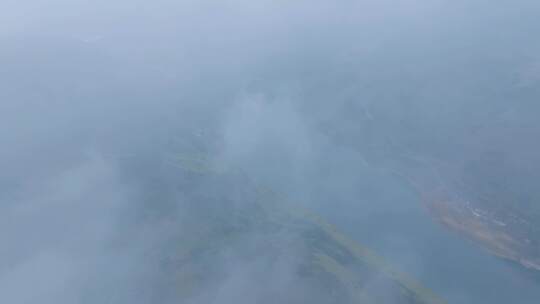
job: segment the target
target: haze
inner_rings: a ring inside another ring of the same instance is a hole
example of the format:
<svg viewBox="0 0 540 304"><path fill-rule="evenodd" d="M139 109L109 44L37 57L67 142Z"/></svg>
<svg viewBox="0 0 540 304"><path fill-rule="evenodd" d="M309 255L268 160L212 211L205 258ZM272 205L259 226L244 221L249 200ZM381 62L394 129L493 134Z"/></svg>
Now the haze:
<svg viewBox="0 0 540 304"><path fill-rule="evenodd" d="M0 11L0 303L20 304L109 303L326 303L322 292L296 283L294 268L306 248L290 245L293 235L281 234L274 241L290 251L276 260L263 256L245 262L243 254L270 240L256 231L246 231L240 241L222 248L214 266L224 273L203 287L206 293L180 298L173 264L185 237L197 231L201 218L227 216L230 207L248 210L243 200L204 206L182 187L186 177L168 168L172 155L189 155L220 172L243 172L221 184L206 175L197 184L207 196L241 195L244 178L323 218L352 239L368 247L450 303L535 303L540 297L540 277L534 263L540 263L540 214L538 185L540 166L540 2L531 0L501 1L395 0L203 1L131 1L3 0ZM445 221L441 209L421 201L443 193L463 204L489 224L452 225ZM470 227L489 230L498 223L514 230L503 232L519 241L494 245L472 232ZM508 223L510 217L526 221L527 226ZM404 303L392 298L383 303ZM375 282L362 288L379 288ZM286 293L290 298L273 298Z"/></svg>

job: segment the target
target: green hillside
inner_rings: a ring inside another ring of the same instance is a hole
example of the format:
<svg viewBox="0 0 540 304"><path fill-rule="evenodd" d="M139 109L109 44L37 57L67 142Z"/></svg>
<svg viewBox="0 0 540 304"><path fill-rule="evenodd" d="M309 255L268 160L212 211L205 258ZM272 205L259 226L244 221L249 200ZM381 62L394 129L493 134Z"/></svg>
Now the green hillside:
<svg viewBox="0 0 540 304"><path fill-rule="evenodd" d="M263 303L445 303L440 299L407 275L397 271L369 249L361 246L342 234L322 219L288 202L271 191L257 185L241 172L230 169L217 168L202 157L176 156L167 158L166 164L183 177L180 187L189 203L187 209L191 219L189 233L182 233L175 241L175 248L167 259L167 266L174 274L179 297L190 303L209 302L226 303L239 299ZM226 292L231 277L244 276L260 285L257 291ZM288 282L281 286L280 279Z"/></svg>

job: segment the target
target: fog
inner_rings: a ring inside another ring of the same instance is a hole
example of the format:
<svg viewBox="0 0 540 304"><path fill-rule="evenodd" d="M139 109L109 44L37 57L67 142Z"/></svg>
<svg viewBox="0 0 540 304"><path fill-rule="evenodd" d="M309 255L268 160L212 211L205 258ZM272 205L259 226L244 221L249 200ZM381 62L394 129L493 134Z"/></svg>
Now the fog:
<svg viewBox="0 0 540 304"><path fill-rule="evenodd" d="M533 303L540 292L538 276L510 265L435 223L424 210L414 188L395 177L402 175L429 188L439 178L445 182L459 180L482 193L507 187L515 190L529 213L510 207L532 223L540 217L536 190L540 169L540 103L540 3L532 0L504 1L391 0L245 1L180 0L132 1L3 0L0 6L0 275L0 303L328 303L324 293L296 282L297 261L308 249L296 244L297 235L280 235L274 242L290 252L275 259L256 250L267 239L259 231L250 231L239 241L224 247L212 265L217 274L204 288L208 292L178 299L176 275L171 264L185 237L200 228L197 221L211 215L246 209L244 197L251 198L241 186L246 180L271 190L286 200L316 213L360 243L364 243L452 303ZM212 167L242 173L226 182L205 178L192 182L166 165L170 155L177 153L204 155ZM203 208L198 198L228 196L233 203L214 202ZM498 195L512 201L514 191ZM493 202L495 213L507 210ZM501 293L490 291L488 286L500 286ZM484 265L470 271L472 263ZM449 267L450 260L462 266Z"/></svg>

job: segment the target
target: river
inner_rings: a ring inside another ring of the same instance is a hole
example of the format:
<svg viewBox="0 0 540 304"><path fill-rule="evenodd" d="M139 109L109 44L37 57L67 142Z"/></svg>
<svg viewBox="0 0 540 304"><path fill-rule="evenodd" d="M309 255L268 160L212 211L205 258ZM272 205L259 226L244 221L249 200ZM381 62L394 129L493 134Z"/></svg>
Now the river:
<svg viewBox="0 0 540 304"><path fill-rule="evenodd" d="M475 244L443 228L431 218L420 202L419 196L405 181L394 175L364 166L356 178L339 178L341 184L324 182L328 187L318 187L313 194L315 203L313 208L342 231L360 243L370 247L399 269L416 278L451 304L506 304L510 303L529 304L537 304L540 300L540 273L529 271L491 255ZM333 200L329 209L328 200Z"/></svg>

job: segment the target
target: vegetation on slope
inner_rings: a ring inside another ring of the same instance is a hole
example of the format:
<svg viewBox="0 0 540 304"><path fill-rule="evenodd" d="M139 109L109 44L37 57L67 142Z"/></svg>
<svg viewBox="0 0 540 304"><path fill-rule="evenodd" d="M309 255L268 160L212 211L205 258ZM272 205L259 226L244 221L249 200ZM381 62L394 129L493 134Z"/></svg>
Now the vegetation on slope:
<svg viewBox="0 0 540 304"><path fill-rule="evenodd" d="M251 279L259 281L260 289L253 300L259 303L282 301L290 303L375 303L425 303L440 304L445 303L428 290L406 275L397 271L370 250L355 243L319 217L295 206L271 191L259 186L239 171L218 169L200 156L181 155L167 160L167 164L171 164L186 177L182 186L187 198L196 206L190 206L190 216L198 220L189 228L189 234L182 234L176 241L176 249L172 252L167 264L176 273L179 295L187 301L199 301L218 300L222 297L231 297L229 293L220 292L232 273L247 271ZM276 287L274 268L282 264L286 265L277 280L287 278L289 285ZM251 270L242 270L247 265L257 265L265 269L262 276L251 274ZM205 193L209 189L215 193Z"/></svg>

